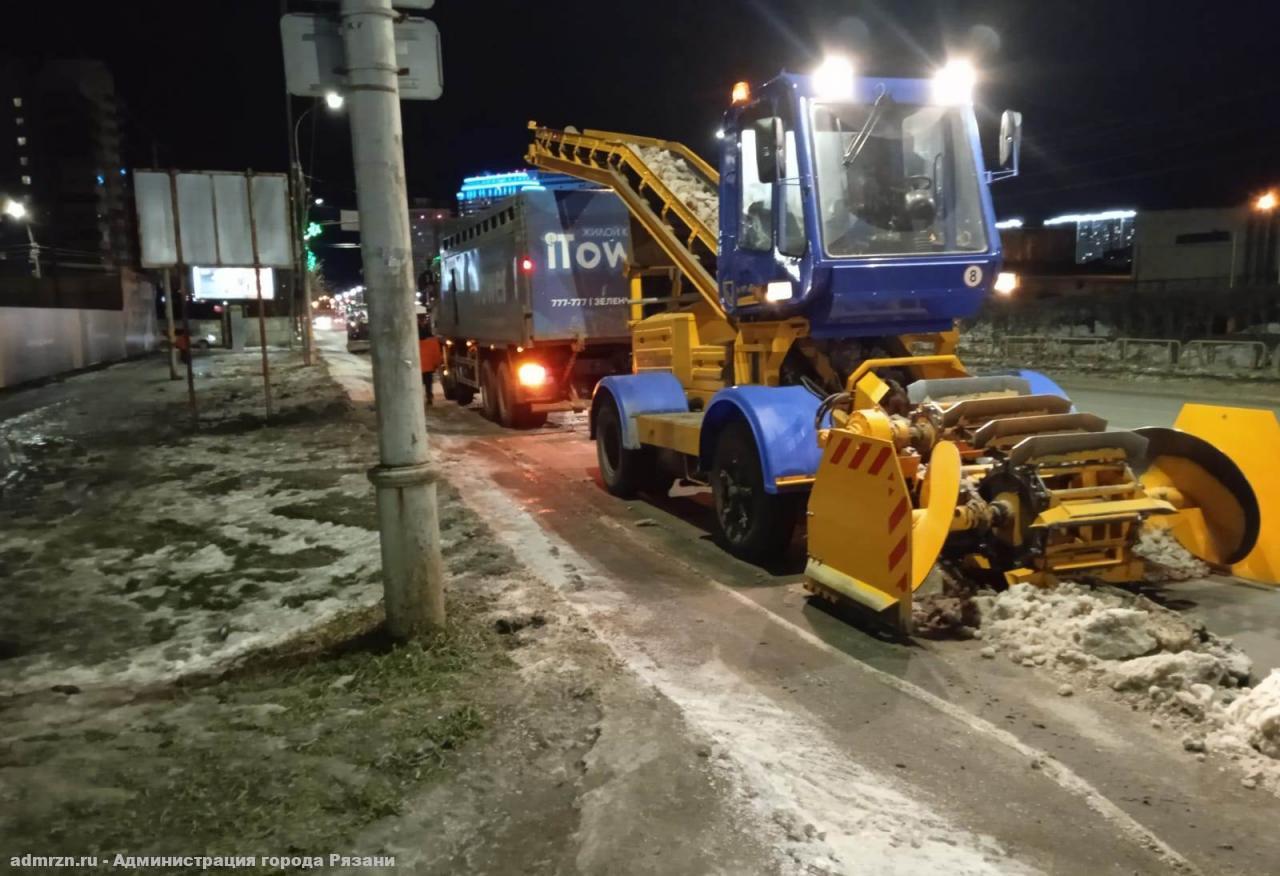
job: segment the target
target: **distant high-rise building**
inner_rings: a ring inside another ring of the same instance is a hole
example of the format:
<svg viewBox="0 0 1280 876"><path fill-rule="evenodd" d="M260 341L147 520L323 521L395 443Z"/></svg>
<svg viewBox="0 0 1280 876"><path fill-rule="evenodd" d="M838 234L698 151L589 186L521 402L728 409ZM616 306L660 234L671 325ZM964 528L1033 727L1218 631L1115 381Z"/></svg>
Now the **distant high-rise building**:
<svg viewBox="0 0 1280 876"><path fill-rule="evenodd" d="M131 181L123 160L119 112L113 79L107 67L100 62L71 60L28 64L17 60L0 66L0 200L12 199L22 203L25 213L21 222L8 219L0 227L0 273L9 274L28 269L30 240L38 243L41 269L46 275L88 271L110 272L133 263L136 246L131 213Z"/></svg>

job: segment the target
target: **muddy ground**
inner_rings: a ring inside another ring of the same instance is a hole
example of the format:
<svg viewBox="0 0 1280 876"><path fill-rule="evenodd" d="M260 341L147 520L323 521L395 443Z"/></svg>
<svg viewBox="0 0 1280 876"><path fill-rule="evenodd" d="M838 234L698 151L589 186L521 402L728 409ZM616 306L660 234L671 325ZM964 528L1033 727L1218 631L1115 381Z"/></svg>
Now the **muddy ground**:
<svg viewBox="0 0 1280 876"><path fill-rule="evenodd" d="M441 526L448 567L449 627L427 643L392 648L380 634L378 558L372 495L363 473L374 462L372 412L349 399L321 368L306 369L286 354L273 355L278 414L264 421L255 355L218 354L198 360L201 426L191 427L180 383L170 383L159 360L126 364L0 399L0 644L0 857L27 854L394 854L399 868L426 873L769 873L782 867L774 848L783 828L757 822L733 771L667 698L620 665L551 588L533 576L447 486L441 486Z"/></svg>

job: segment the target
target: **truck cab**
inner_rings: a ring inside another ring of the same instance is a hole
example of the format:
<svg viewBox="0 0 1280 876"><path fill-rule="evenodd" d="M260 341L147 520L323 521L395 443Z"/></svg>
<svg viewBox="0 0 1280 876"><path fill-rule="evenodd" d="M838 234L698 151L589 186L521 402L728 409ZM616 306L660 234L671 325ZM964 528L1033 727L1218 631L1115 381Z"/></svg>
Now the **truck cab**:
<svg viewBox="0 0 1280 876"><path fill-rule="evenodd" d="M855 76L837 63L812 75L780 74L753 93L746 83L738 83L720 131L720 214L718 280L722 307L737 322L806 317L811 337L866 337L946 331L957 318L974 313L996 277L1001 253L973 109L968 90L953 81L962 71L930 81ZM1018 135L1008 115L1003 134L1015 141Z"/></svg>

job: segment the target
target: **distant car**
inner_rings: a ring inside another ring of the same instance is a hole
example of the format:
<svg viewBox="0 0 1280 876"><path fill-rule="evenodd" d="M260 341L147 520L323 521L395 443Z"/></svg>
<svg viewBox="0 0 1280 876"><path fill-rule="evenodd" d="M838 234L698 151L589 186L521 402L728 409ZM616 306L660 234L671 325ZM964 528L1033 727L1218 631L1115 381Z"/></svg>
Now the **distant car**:
<svg viewBox="0 0 1280 876"><path fill-rule="evenodd" d="M367 316L362 315L347 322L347 348L349 352L356 352L365 351L370 348L369 331Z"/></svg>

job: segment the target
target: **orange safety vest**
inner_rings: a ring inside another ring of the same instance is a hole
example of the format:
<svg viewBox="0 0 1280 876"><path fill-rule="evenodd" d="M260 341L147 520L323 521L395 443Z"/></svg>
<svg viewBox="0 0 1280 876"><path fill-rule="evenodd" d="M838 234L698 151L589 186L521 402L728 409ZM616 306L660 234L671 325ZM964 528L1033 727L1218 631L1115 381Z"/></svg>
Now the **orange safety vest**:
<svg viewBox="0 0 1280 876"><path fill-rule="evenodd" d="M433 336L419 340L419 346L421 369L423 373L433 372L439 368L442 363L442 353L440 340Z"/></svg>

